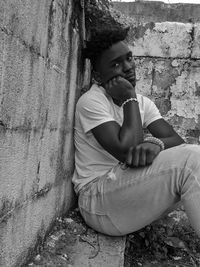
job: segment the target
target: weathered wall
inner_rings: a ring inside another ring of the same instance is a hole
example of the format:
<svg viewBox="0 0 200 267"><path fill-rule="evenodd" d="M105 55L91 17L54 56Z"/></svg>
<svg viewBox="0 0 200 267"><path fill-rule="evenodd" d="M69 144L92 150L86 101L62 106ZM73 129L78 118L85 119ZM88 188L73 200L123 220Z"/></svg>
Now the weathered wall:
<svg viewBox="0 0 200 267"><path fill-rule="evenodd" d="M131 2L121 2L115 1L117 2L113 2L113 7L125 15L131 17L137 24L141 23L154 22L162 22L166 21L177 22L200 22L200 4L179 4L181 3L175 4L168 4L161 1Z"/></svg>
<svg viewBox="0 0 200 267"><path fill-rule="evenodd" d="M73 194L70 180L73 169L73 144L72 139L74 107L77 89L81 81L80 46L81 27L78 1L70 0L0 0L0 136L0 266L5 267L20 266L37 242L41 240L54 219L62 213L68 210L71 204Z"/></svg>
<svg viewBox="0 0 200 267"><path fill-rule="evenodd" d="M133 26L130 31L129 44L135 58L137 73L137 91L153 99L160 110L165 119L169 121L186 140L191 143L199 143L200 129L200 41L200 24L196 24L169 22L151 23L135 27Z"/></svg>

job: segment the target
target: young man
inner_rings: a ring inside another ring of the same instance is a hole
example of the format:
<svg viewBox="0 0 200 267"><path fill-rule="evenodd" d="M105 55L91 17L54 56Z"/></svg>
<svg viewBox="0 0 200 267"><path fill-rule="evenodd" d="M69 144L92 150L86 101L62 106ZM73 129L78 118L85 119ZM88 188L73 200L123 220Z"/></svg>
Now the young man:
<svg viewBox="0 0 200 267"><path fill-rule="evenodd" d="M193 226L200 236L200 151L199 146L184 144L183 140L161 116L154 103L146 97L135 93L135 67L131 52L125 40L128 30L109 30L96 34L87 45L85 56L90 59L99 84L93 84L90 90L79 99L76 109L75 126L75 170L73 178L75 190L79 197L79 206L81 213L87 224L96 230L111 235L123 235L137 230L157 219L176 203L182 201ZM144 138L143 133L144 126L148 128L153 137Z"/></svg>

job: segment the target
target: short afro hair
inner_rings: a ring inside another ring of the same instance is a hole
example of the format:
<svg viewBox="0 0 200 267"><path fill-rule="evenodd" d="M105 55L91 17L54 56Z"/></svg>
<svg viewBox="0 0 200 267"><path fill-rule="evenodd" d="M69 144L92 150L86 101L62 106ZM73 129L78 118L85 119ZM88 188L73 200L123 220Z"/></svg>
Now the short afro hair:
<svg viewBox="0 0 200 267"><path fill-rule="evenodd" d="M92 66L95 67L95 63L97 59L101 56L101 54L104 50L108 49L114 44L120 41L124 41L127 37L129 29L129 27L124 28L115 26L113 29L112 27L105 29L99 30L94 31L91 35L90 41L86 41L86 46L83 50L83 57L89 59L90 59Z"/></svg>

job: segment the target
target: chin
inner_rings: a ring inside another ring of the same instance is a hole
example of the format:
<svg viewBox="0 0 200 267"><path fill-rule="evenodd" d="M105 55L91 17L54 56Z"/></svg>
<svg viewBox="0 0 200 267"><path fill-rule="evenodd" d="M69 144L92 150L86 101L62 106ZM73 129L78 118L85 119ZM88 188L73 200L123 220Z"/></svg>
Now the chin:
<svg viewBox="0 0 200 267"><path fill-rule="evenodd" d="M135 79L133 80L129 80L129 81L132 85L133 86L135 87L136 83Z"/></svg>

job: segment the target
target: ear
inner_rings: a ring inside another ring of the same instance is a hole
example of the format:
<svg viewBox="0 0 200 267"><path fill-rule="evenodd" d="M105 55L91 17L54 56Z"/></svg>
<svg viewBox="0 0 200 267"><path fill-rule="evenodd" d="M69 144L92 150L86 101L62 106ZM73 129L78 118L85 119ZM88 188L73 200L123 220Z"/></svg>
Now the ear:
<svg viewBox="0 0 200 267"><path fill-rule="evenodd" d="M100 78L100 74L97 70L96 72L93 68L92 73L92 82L98 84L96 85L101 85L102 83L101 76Z"/></svg>

